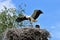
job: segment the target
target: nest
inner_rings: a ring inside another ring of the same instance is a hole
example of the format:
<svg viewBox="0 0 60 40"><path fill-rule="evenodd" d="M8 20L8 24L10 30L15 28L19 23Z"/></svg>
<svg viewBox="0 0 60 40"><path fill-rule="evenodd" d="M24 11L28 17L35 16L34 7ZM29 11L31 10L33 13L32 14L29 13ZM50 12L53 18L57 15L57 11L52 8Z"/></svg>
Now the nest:
<svg viewBox="0 0 60 40"><path fill-rule="evenodd" d="M3 40L48 40L48 39L50 35L50 34L47 30L43 29L35 28L11 28L13 29L8 29L5 31L3 36L4 36Z"/></svg>

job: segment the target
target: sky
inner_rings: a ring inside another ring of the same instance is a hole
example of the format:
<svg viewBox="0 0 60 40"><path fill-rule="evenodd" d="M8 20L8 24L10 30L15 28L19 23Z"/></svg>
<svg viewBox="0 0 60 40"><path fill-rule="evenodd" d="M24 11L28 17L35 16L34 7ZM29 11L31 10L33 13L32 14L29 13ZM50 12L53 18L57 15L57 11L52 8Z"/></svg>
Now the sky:
<svg viewBox="0 0 60 40"><path fill-rule="evenodd" d="M43 11L43 14L38 17L40 18L38 18L36 23L33 24L38 24L42 27L40 28L46 29L51 33L51 37L50 40L60 40L60 0L0 0L0 10L3 9L3 5L7 7L8 8L14 8L18 9L18 6L21 5L22 5L23 9L25 9L25 14L30 15L32 14L35 9L38 9ZM24 4L26 4L26 7L24 7Z"/></svg>

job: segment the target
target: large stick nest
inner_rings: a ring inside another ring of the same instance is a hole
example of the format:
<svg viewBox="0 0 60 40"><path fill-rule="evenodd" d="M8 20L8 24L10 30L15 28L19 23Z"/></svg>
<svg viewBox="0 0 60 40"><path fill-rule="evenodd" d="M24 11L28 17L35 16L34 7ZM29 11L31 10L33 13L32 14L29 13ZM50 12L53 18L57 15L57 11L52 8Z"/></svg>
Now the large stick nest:
<svg viewBox="0 0 60 40"><path fill-rule="evenodd" d="M50 35L48 31L44 29L34 28L11 28L13 29L8 29L4 32L4 36L3 40L48 40L48 38Z"/></svg>

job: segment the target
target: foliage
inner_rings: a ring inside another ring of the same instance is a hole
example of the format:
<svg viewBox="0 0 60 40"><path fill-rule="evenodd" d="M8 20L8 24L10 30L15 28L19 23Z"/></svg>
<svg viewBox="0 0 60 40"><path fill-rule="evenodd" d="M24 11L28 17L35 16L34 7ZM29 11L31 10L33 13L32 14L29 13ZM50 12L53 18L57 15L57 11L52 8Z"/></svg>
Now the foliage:
<svg viewBox="0 0 60 40"><path fill-rule="evenodd" d="M18 27L17 26L19 25L20 28L22 24L22 21L20 24L15 21L17 17L21 15L23 13L15 12L18 11L14 8L11 8L7 9L4 5L4 9L2 9L2 11L0 13L0 34L6 30L6 28ZM18 15L17 16L17 14L18 14Z"/></svg>

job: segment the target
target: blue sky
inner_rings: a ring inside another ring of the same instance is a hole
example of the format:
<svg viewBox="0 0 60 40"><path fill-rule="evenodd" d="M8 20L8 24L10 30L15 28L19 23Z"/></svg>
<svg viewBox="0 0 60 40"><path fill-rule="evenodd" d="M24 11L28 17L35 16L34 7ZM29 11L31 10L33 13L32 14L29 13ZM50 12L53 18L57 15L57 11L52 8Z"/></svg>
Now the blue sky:
<svg viewBox="0 0 60 40"><path fill-rule="evenodd" d="M0 9L1 9L3 5L4 5L9 8L11 7L16 8L18 8L19 5L25 6L23 5L26 4L26 7L22 7L25 9L25 14L30 15L32 14L35 9L39 9L43 11L43 14L39 16L40 17L36 20L39 20L35 23L33 24L38 24L42 27L40 28L44 28L48 30L51 34L52 38L49 40L60 40L60 0L0 0L0 5L1 5Z"/></svg>

